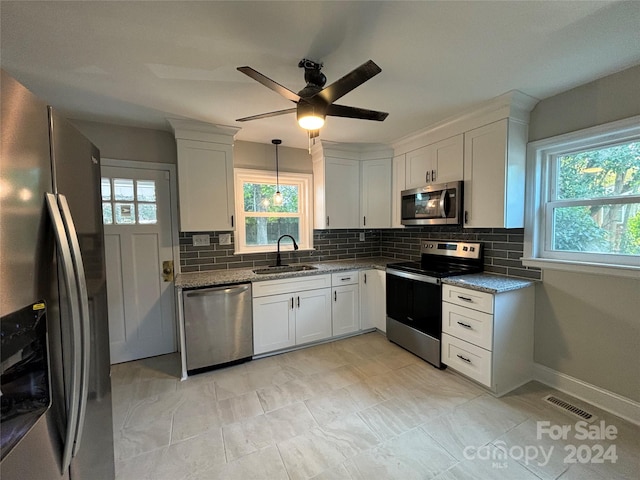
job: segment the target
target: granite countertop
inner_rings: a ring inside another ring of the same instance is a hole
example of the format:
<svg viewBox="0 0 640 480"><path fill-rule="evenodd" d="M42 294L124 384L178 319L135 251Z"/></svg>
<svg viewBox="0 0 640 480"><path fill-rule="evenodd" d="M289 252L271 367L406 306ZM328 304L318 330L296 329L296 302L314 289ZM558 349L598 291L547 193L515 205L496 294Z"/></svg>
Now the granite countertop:
<svg viewBox="0 0 640 480"><path fill-rule="evenodd" d="M318 269L304 271L267 274L253 274L253 268L220 270L215 270L204 272L182 273L177 275L175 282L175 288L193 288L245 282L253 282L269 280L290 278L331 273L340 271L351 270L377 269L384 270L388 263L398 262L399 260L381 257L372 257L349 260L310 263L305 261L304 265L312 265Z"/></svg>
<svg viewBox="0 0 640 480"><path fill-rule="evenodd" d="M490 274L481 273L479 274L472 274L450 277L442 279L442 283L454 286L463 287L492 294L515 290L528 287L535 284L534 281Z"/></svg>

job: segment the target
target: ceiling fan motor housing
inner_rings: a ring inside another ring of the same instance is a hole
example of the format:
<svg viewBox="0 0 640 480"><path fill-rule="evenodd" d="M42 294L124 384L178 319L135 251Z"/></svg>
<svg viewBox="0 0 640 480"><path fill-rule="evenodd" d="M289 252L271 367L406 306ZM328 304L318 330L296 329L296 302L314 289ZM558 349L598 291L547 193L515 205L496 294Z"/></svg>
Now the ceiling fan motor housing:
<svg viewBox="0 0 640 480"><path fill-rule="evenodd" d="M326 83L326 77L321 71L323 64L306 59L303 59L299 62L298 66L305 69L304 79L307 83L307 86L313 85L319 87L318 92Z"/></svg>

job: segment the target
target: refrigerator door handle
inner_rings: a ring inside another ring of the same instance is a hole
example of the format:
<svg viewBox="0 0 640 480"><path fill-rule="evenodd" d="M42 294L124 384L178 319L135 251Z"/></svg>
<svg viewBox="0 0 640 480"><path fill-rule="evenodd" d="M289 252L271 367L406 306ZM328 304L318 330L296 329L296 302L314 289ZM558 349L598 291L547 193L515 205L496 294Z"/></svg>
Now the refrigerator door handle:
<svg viewBox="0 0 640 480"><path fill-rule="evenodd" d="M63 455L62 456L62 474L67 471L70 465L73 452L73 448L78 419L79 405L80 371L78 367L80 362L81 353L79 304L77 296L78 290L71 251L65 229L56 198L53 194L46 193L45 197L48 211L52 223L59 254L61 258L61 267L64 279L64 283L68 293L68 304L72 325L71 347L72 351L72 359L70 384L69 409L67 413Z"/></svg>
<svg viewBox="0 0 640 480"><path fill-rule="evenodd" d="M71 249L71 254L74 265L76 277L80 309L81 332L82 338L80 377L81 377L79 410L73 452L73 456L76 455L80 446L86 412L88 394L90 347L90 325L87 287L84 266L79 244L77 233L67 201L64 195L58 194L58 202L67 233Z"/></svg>

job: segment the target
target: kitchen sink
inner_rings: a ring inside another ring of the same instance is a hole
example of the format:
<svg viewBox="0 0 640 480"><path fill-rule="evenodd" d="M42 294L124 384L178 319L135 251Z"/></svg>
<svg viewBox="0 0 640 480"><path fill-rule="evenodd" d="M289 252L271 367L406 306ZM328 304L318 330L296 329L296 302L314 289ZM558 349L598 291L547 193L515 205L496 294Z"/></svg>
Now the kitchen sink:
<svg viewBox="0 0 640 480"><path fill-rule="evenodd" d="M252 271L256 274L268 274L283 273L305 271L312 270L316 270L317 267L309 265L298 264L298 265L269 266L267 267L255 269Z"/></svg>

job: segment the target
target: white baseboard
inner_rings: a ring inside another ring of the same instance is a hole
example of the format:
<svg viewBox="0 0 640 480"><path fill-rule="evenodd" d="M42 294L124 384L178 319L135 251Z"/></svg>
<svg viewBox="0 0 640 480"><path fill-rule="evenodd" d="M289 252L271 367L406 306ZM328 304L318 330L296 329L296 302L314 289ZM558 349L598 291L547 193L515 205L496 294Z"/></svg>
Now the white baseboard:
<svg viewBox="0 0 640 480"><path fill-rule="evenodd" d="M591 404L637 425L640 425L640 403L615 393L554 370L540 364L534 362L534 379L544 384L566 393Z"/></svg>

